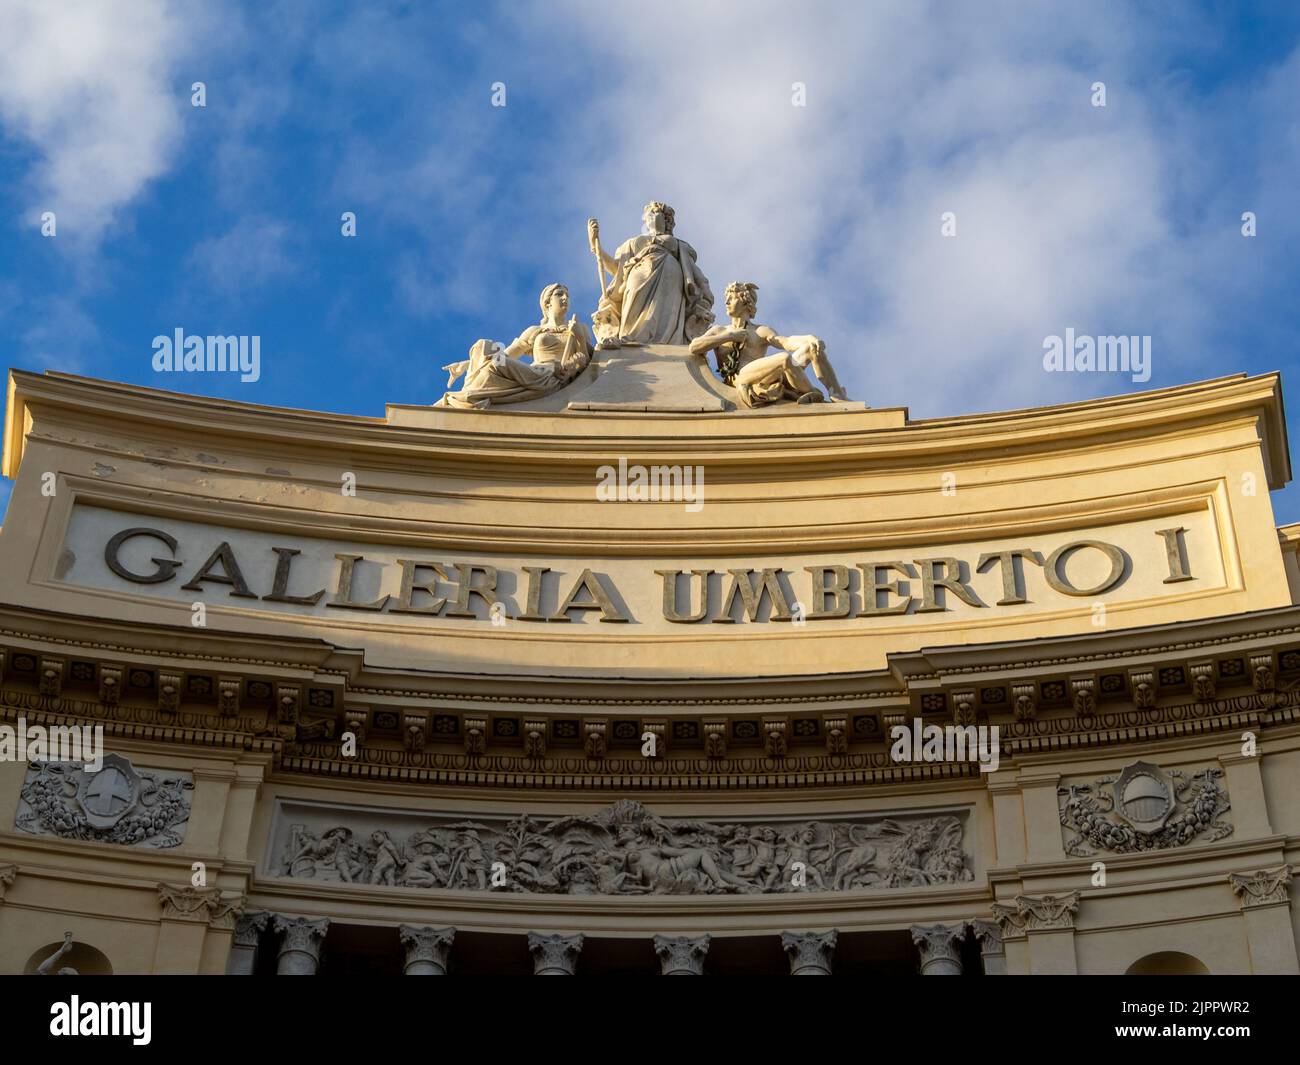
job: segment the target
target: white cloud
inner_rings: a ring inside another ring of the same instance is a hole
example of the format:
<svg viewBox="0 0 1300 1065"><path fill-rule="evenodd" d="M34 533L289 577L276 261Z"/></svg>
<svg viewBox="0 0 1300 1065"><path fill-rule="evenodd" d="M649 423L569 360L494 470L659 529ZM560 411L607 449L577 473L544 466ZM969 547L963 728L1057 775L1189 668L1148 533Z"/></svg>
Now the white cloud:
<svg viewBox="0 0 1300 1065"><path fill-rule="evenodd" d="M54 211L59 219L59 239L97 239L112 222L116 211L137 196L143 187L166 169L180 133L179 110L189 102L171 75L182 44L181 21L173 7L159 0L8 0L0 8L0 118L8 135L32 147L36 157L23 212L33 223L42 211Z"/></svg>
<svg viewBox="0 0 1300 1065"><path fill-rule="evenodd" d="M1160 38L1120 8L937 7L913 3L822 7L753 0L743 5L664 2L647 8L572 0L563 19L566 61L591 72L589 95L572 106L585 121L566 130L556 154L585 161L568 171L563 195L572 213L597 213L609 246L636 231L642 202L665 198L677 208L680 235L694 245L717 296L731 279L755 280L761 287L759 318L787 332L820 331L853 394L875 405L907 403L924 415L1078 398L1082 394L1125 391L1225 372L1206 346L1155 345L1156 380L1144 386L1117 375L1046 375L1041 368L1043 338L1066 330L1195 339L1215 301L1215 273L1200 248L1202 235L1232 219L1216 219L1202 199L1174 205L1181 169L1191 163L1188 136L1204 136L1209 117L1152 78L1138 90ZM564 239L565 270L580 278L591 272L581 249ZM940 214L949 209L959 216L956 238L940 237ZM1091 107L1091 85L1106 82L1107 107ZM791 104L792 83L806 85L807 107Z"/></svg>
<svg viewBox="0 0 1300 1065"><path fill-rule="evenodd" d="M292 274L302 260L298 250L301 240L286 223L263 215L250 215L240 219L222 235L202 241L194 247L187 260L193 279L226 294L262 289L270 282Z"/></svg>

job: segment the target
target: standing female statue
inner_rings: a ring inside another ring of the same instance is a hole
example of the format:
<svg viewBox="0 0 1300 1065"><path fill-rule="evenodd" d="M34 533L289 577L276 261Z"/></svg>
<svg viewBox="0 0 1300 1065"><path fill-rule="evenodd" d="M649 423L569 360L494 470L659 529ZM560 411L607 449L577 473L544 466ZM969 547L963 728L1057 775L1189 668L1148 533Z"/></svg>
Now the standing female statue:
<svg viewBox="0 0 1300 1065"><path fill-rule="evenodd" d="M611 256L600 245L598 224L595 219L588 220L588 242L598 262L603 295L592 322L603 347L649 344L684 345L702 333L714 319L712 308L714 298L706 278L698 266L695 248L674 235L675 214L671 206L658 201L646 205L643 214L645 232L622 243ZM612 274L613 281L606 288L603 275Z"/></svg>
<svg viewBox="0 0 1300 1065"><path fill-rule="evenodd" d="M479 409L537 398L567 385L587 367L592 353L592 342L586 327L573 316L565 321L569 306L569 291L563 284L553 283L543 290L539 300L543 315L540 324L530 327L506 347L489 340L479 340L470 348L469 359L447 365L449 389L462 374L466 378L459 392L448 391L437 405ZM531 364L519 361L526 355L531 355Z"/></svg>

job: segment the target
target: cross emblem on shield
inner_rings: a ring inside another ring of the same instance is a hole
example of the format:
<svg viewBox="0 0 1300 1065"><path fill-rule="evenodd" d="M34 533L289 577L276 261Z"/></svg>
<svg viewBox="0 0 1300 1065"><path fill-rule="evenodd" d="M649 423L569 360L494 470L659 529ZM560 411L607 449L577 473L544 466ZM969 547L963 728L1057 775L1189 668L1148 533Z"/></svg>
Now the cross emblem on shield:
<svg viewBox="0 0 1300 1065"><path fill-rule="evenodd" d="M140 778L128 761L120 755L110 754L103 758L103 766L98 772L82 774L77 793L78 801L89 823L96 828L110 828L134 806L138 797Z"/></svg>

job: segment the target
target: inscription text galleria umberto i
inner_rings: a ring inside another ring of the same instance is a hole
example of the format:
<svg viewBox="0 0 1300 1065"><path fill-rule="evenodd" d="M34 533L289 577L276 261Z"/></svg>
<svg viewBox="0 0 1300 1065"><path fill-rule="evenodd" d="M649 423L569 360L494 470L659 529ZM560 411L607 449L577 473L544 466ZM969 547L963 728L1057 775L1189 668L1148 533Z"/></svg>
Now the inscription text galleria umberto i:
<svg viewBox="0 0 1300 1065"><path fill-rule="evenodd" d="M226 590L230 599L408 615L435 615L446 618L564 622L593 611L601 622L635 621L613 576L588 568L568 573L540 565L523 565L509 572L490 565L410 557L383 561L344 551L314 559L298 548L271 545L255 550L265 558L249 558L255 548L235 548L227 541L190 557L178 539L163 529L136 526L119 531L105 542L104 562L116 577L136 585L175 585L181 594ZM653 569L662 586L662 616L670 622L727 624L745 620L794 621L878 616L1015 605L1029 602L1025 577L1030 568L1040 571L1050 594L1085 598L1110 592L1132 577L1134 562L1125 549L1098 539L1079 539L1046 553L1024 545L980 553L975 560L946 556L798 566L794 568ZM1161 579L1165 584L1194 580L1187 557L1186 528L1155 530L1158 552L1168 571ZM320 576L322 562L332 565L332 587L313 587L308 568ZM266 587L252 587L245 573L271 573ZM167 550L150 551L142 563L140 544Z"/></svg>

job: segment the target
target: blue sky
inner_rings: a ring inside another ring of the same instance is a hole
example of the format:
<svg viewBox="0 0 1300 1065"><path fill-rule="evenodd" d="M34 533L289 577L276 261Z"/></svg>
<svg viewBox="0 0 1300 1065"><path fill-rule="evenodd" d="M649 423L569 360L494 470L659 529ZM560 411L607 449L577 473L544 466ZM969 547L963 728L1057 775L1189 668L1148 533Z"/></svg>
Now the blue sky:
<svg viewBox="0 0 1300 1065"><path fill-rule="evenodd" d="M1293 4L1021 4L555 3L540 5L123 2L0 0L0 341L6 366L56 370L255 402L380 416L387 402L434 402L445 385L441 369L481 336L507 341L538 318L537 292L554 279L570 284L576 313L589 316L598 291L584 220L598 216L608 249L639 230L642 203L666 199L718 295L731 279L760 284L759 319L789 333L819 332L853 398L932 416L1057 402L1177 384L1240 371L1283 370L1289 411L1300 411L1294 341L1300 322L1300 8ZM185 332L260 335L263 375L255 384L203 373L161 379L150 366L154 336ZM1152 336L1152 378L1043 372L1043 339L1066 332ZM1279 523L1300 520L1300 489L1274 494ZM357 237L341 236L342 212L356 212ZM206 84L206 107L190 105L195 81ZM41 235L44 211L56 213L57 235ZM1257 236L1241 235L1245 211L1257 215ZM956 214L956 236L940 233L946 211ZM505 83L505 107L492 106L493 83ZM1093 106L1094 82L1105 83L1106 107Z"/></svg>

